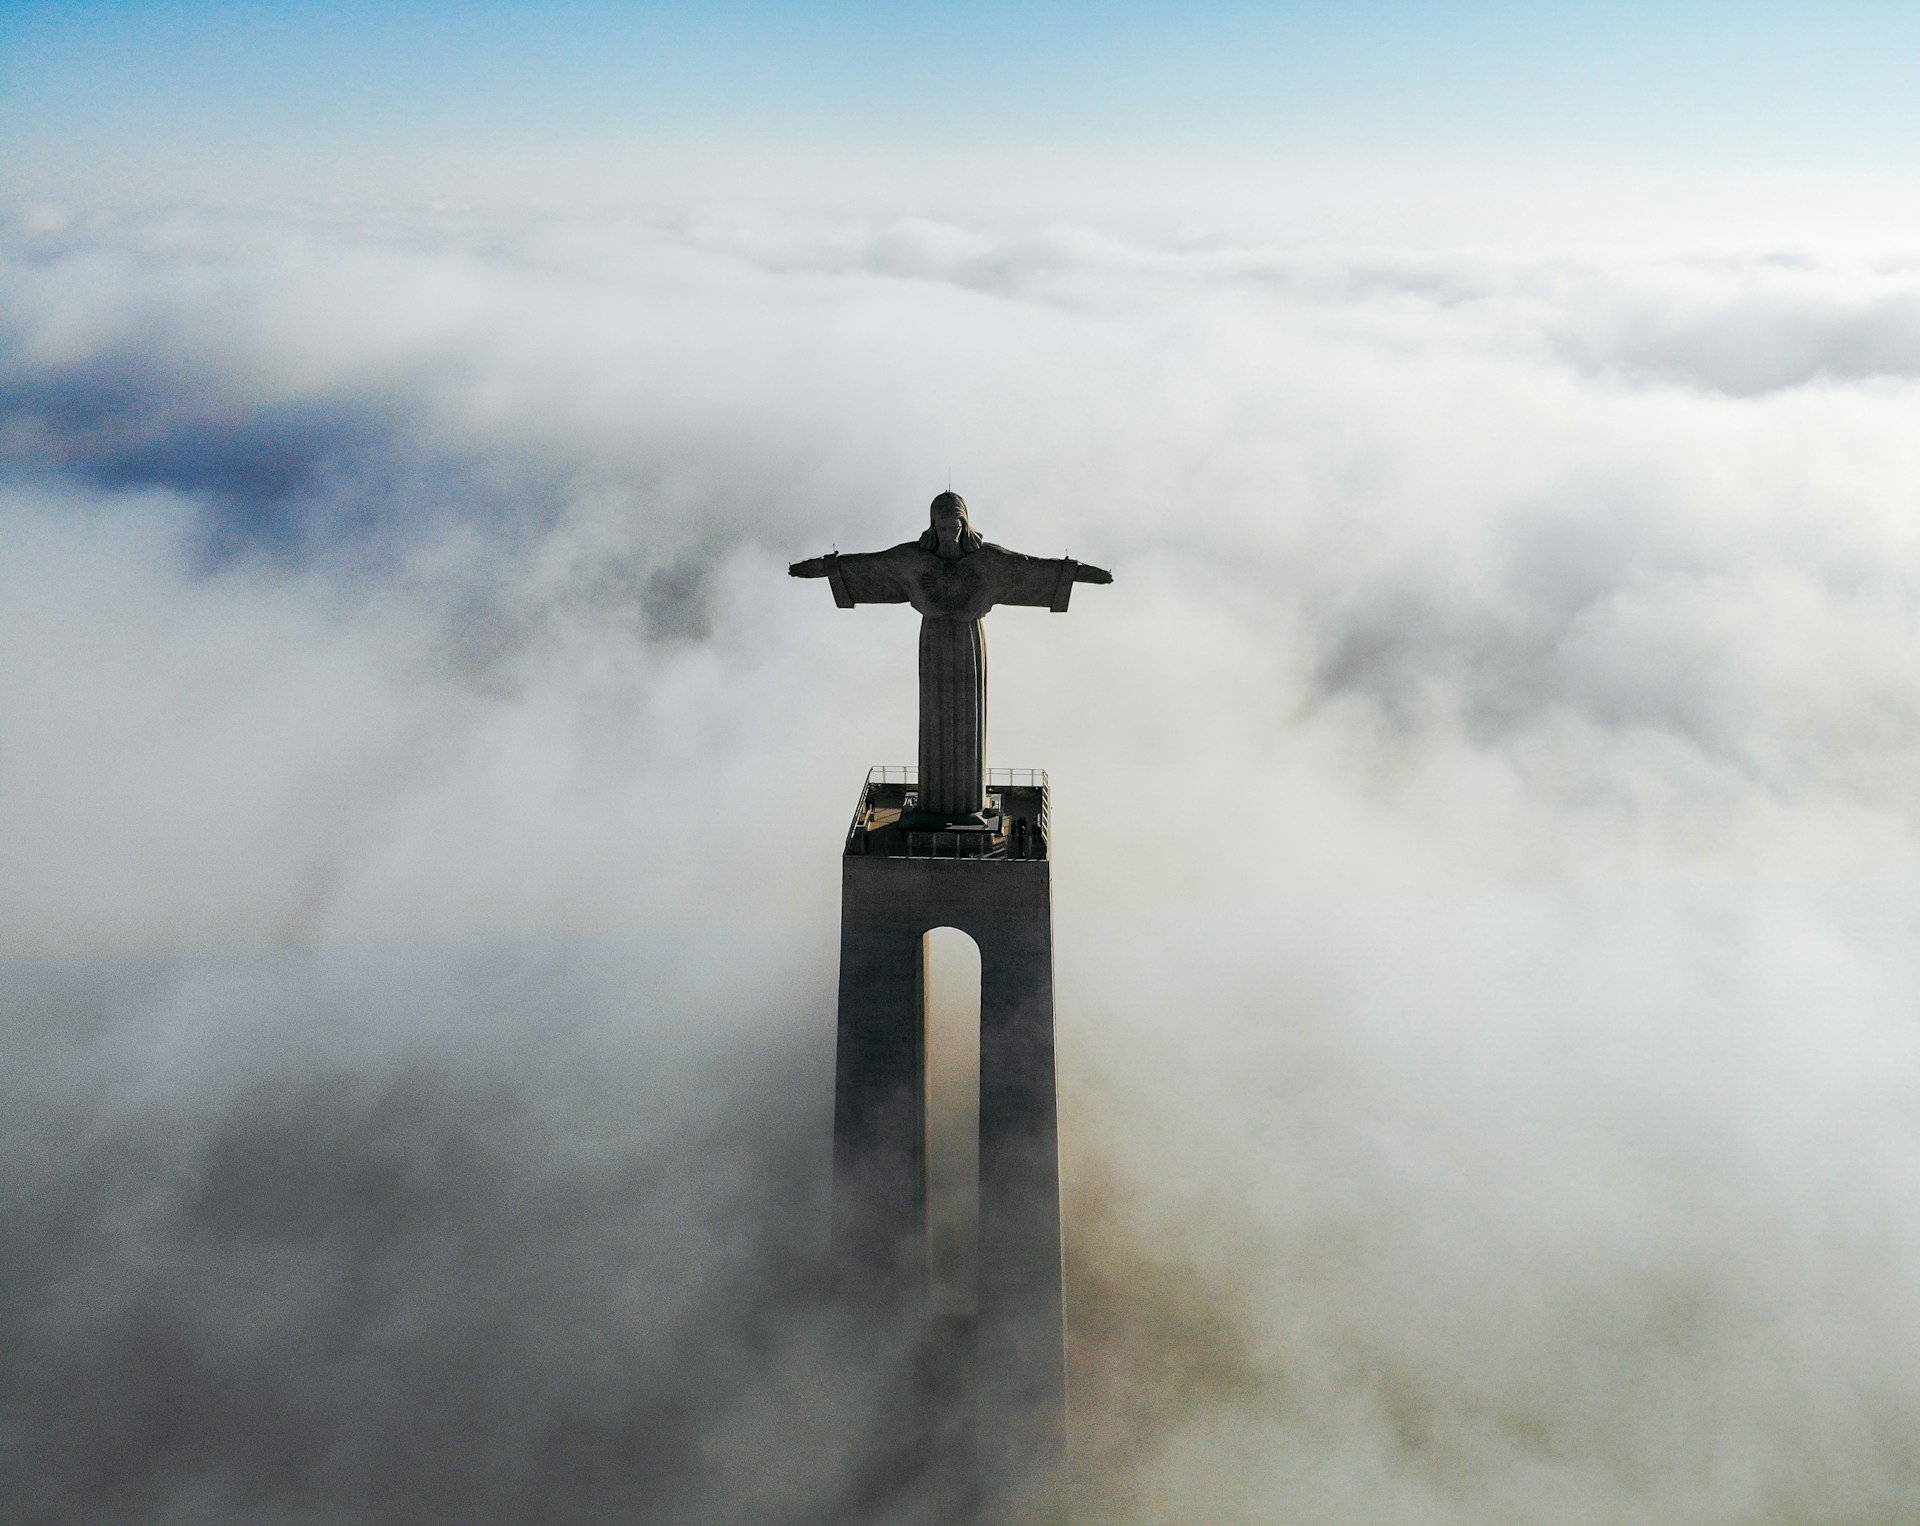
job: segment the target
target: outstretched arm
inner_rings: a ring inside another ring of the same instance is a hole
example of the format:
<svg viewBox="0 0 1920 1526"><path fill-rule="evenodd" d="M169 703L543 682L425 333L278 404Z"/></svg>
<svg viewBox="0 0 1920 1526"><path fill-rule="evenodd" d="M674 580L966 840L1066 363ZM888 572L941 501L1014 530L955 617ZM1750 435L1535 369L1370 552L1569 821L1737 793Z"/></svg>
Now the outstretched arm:
<svg viewBox="0 0 1920 1526"><path fill-rule="evenodd" d="M790 564L789 576L804 578L828 578L838 607L849 608L858 603L907 603L906 589L888 562L890 552L842 554L834 553Z"/></svg>
<svg viewBox="0 0 1920 1526"><path fill-rule="evenodd" d="M1076 582L1110 584L1113 578L1108 571L1067 558L1039 558L1009 551L1002 547L990 546L983 549L994 556L994 597L997 604L1047 608L1059 613L1067 610L1072 588Z"/></svg>

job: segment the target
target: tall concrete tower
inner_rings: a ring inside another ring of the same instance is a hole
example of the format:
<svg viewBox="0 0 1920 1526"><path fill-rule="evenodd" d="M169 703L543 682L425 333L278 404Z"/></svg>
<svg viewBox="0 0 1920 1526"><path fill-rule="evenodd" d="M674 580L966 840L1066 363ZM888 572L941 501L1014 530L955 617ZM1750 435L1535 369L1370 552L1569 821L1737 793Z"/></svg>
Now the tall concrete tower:
<svg viewBox="0 0 1920 1526"><path fill-rule="evenodd" d="M924 1328L939 1394L926 1399L946 1411L925 1420L965 1451L985 1509L1002 1495L1027 1500L1031 1513L1045 1513L1065 1448L1066 1400L1055 1076L1048 784L1037 770L990 773L984 823L937 830L910 829L918 796L913 770L874 770L863 790L845 848L835 1096L835 1215L843 1284L874 1318ZM975 1321L932 1322L928 1310L928 1018L924 935L943 926L966 932L980 951L977 1284Z"/></svg>
<svg viewBox="0 0 1920 1526"><path fill-rule="evenodd" d="M971 526L965 502L950 491L935 499L922 537L878 553L820 557L791 566L794 576L828 578L837 604L910 603L921 616L918 766L870 772L844 847L834 1138L835 1239L843 1295L856 1319L919 1344L923 1375L907 1423L924 1472L944 1479L968 1517L1039 1522L1060 1517L1067 1416L1055 1073L1048 779L1039 771L986 770L986 665L982 618L998 604L1066 610L1075 583L1110 583L1107 572L1066 558L1034 558L986 543ZM977 1272L973 1318L943 1316L929 1307L928 1059L927 933L951 927L971 937L980 953Z"/></svg>

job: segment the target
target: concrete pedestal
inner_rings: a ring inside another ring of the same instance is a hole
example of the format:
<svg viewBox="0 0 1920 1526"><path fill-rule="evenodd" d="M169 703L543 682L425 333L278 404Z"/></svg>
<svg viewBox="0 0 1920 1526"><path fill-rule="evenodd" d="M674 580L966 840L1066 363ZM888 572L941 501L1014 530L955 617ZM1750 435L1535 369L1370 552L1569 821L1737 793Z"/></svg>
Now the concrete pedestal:
<svg viewBox="0 0 1920 1526"><path fill-rule="evenodd" d="M857 1316L880 1328L916 1332L926 1351L920 1426L949 1457L961 1446L983 1519L1004 1519L1018 1498L1021 1521L1054 1516L1065 1443L1066 1399L1054 1046L1050 886L1044 780L994 796L1001 809L998 833L903 833L870 782L843 863L843 906L835 1096L835 1237L843 1292ZM981 959L978 1312L972 1332L927 1312L926 1039L922 937L935 927L955 927L975 940Z"/></svg>

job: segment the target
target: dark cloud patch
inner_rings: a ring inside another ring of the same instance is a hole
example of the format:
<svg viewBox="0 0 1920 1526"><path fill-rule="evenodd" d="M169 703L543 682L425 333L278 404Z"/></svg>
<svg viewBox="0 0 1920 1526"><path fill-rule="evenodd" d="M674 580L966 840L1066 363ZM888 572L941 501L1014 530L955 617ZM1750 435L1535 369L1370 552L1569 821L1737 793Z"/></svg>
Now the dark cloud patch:
<svg viewBox="0 0 1920 1526"><path fill-rule="evenodd" d="M171 362L155 340L153 346L117 345L60 366L39 366L0 355L0 470L111 491L159 490L183 495L197 506L193 554L209 569L252 558L288 569L382 571L407 548L454 518L485 520L489 495L469 464L445 456L418 439L405 401L359 393L251 401L233 380Z"/></svg>
<svg viewBox="0 0 1920 1526"><path fill-rule="evenodd" d="M651 633L658 639L703 640L712 633L707 584L713 559L708 555L691 556L649 574L635 603L645 611Z"/></svg>
<svg viewBox="0 0 1920 1526"><path fill-rule="evenodd" d="M696 1009L661 1010L657 972L589 955L520 961L485 955L382 958L345 973L338 961L254 961L243 982L187 965L9 972L11 1004L35 1018L27 1063L9 1067L0 1261L6 1268L5 1466L12 1519L473 1521L748 1520L762 1507L828 1508L850 1452L833 1416L859 1399L827 1344L820 1268L824 1153L816 1098L766 1079L811 1063L788 1018L762 1025L763 1062L741 1069L714 1036L738 1029ZM480 1053L459 1061L410 1025L435 1007L477 1034ZM598 1035L650 1013L649 1033L610 1070ZM165 1058L168 1024L190 1022L189 1054ZM160 1079L124 1065L131 1052L151 1054Z"/></svg>
<svg viewBox="0 0 1920 1526"><path fill-rule="evenodd" d="M163 488L209 500L201 533L203 554L217 563L254 553L297 564L329 552L340 553L391 532L408 516L394 513L389 495L369 490L370 469L390 452L394 427L362 406L306 401L266 406L237 417L159 421L149 438L65 462L107 488ZM329 492L329 485L347 476L353 479L354 492Z"/></svg>

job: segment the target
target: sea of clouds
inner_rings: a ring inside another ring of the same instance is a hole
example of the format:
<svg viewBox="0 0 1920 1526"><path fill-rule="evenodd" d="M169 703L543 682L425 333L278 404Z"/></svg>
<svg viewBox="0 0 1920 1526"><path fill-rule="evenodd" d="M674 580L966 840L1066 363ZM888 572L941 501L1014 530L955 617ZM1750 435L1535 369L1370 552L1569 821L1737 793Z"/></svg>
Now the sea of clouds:
<svg viewBox="0 0 1920 1526"><path fill-rule="evenodd" d="M18 1520L385 1522L845 1520L865 1376L835 1370L820 1300L839 834L864 768L911 757L914 625L905 609L839 610L787 560L908 539L950 473L990 540L1112 568L1067 615L995 614L990 762L1053 773L1076 1504L1088 1521L1880 1523L1920 1504L1920 258L1759 246L1627 254L1349 247L986 218L970 223L724 208L661 215L352 209L109 211L35 205L0 230L0 1270L0 1483Z"/></svg>

